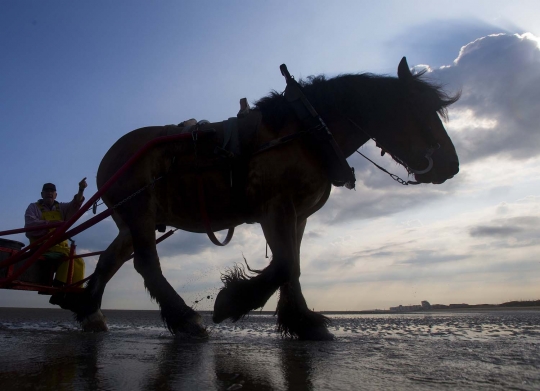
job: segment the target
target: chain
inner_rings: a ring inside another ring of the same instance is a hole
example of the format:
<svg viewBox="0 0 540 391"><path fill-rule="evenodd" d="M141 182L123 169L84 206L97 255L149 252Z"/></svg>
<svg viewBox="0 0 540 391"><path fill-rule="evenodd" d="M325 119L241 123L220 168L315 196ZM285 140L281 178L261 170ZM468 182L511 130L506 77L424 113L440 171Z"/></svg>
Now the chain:
<svg viewBox="0 0 540 391"><path fill-rule="evenodd" d="M163 176L159 176L161 177L156 178L151 182L145 186L135 192L119 202L112 207L112 209L115 209L122 205L136 196L148 188L152 186L159 180L163 178Z"/></svg>
<svg viewBox="0 0 540 391"><path fill-rule="evenodd" d="M366 156L357 150L356 152L362 156L373 164L378 168L389 175L393 179L399 183L403 185L417 185L421 183L414 181L406 181L402 179L397 175L389 172L385 169L374 162Z"/></svg>

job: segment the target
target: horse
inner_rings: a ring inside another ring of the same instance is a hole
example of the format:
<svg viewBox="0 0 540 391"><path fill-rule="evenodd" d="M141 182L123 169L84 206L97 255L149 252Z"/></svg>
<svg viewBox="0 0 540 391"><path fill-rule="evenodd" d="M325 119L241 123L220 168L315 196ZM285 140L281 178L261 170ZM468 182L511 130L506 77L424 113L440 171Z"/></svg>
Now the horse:
<svg viewBox="0 0 540 391"><path fill-rule="evenodd" d="M107 326L100 309L106 284L133 252L135 270L142 275L146 289L159 305L164 323L172 334L205 339L208 333L200 315L184 302L162 274L156 247L156 227L164 225L191 232L205 233L208 227L201 215L205 212L210 218L212 231L229 229L245 223L259 223L272 253L271 261L264 269L248 272L238 265L221 274L223 285L214 301L213 321L219 323L227 319L237 321L254 309L261 308L278 289L277 328L284 336L306 340L329 340L334 337L328 330L329 320L323 315L310 310L302 293L300 282L300 246L308 217L317 212L329 199L332 183L328 168L309 137L295 137L307 131L285 96L275 91L257 101L248 115L255 131L239 128L238 132L252 135L244 140L244 152L233 162L216 154L216 145L223 142L225 122L197 124L198 134L208 132L212 136L187 141L177 141L155 145L130 167L102 196L104 203L115 210L111 215L119 230L118 235L100 257L94 273L82 294L67 294L62 307L72 310L85 331L106 331ZM412 74L404 56L399 64L397 77L369 74L345 74L330 78L319 76L300 81L303 93L326 124L344 157L348 157L369 140L374 138L382 154L387 153L399 164L404 166L418 183L441 184L459 172L459 161L455 148L441 121L447 120L447 107L459 99L459 94L450 97L440 86L426 80L421 73ZM146 143L161 137L186 131L180 126L154 126L134 130L120 138L103 157L97 173L98 189Z"/></svg>

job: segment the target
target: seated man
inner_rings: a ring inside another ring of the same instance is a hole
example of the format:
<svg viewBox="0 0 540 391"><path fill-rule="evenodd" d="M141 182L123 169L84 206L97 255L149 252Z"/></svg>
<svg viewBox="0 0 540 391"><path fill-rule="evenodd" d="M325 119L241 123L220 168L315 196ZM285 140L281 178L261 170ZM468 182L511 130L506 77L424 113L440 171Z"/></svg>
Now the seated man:
<svg viewBox="0 0 540 391"><path fill-rule="evenodd" d="M25 228L33 226L44 225L54 222L65 221L72 217L80 208L84 200L83 193L87 185L85 177L79 184L79 190L71 202L65 203L60 203L56 201L57 194L55 185L51 183L44 183L41 194L42 198L36 202L29 205L25 213ZM50 260L57 260L65 256L69 256L71 250L66 239L65 241L53 246L43 254L44 258ZM58 286L64 285L68 280L68 275L69 261L67 260L58 265L53 285ZM72 283L82 280L84 277L85 265L83 260L75 257L73 266ZM26 235L30 240L31 243L51 230L28 231Z"/></svg>

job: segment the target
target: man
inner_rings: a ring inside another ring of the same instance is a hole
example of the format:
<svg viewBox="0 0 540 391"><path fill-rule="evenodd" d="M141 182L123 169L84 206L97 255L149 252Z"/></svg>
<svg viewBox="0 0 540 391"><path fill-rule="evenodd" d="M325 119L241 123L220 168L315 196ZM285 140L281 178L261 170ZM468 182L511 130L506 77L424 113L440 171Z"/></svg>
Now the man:
<svg viewBox="0 0 540 391"><path fill-rule="evenodd" d="M87 186L86 177L79 182L79 190L71 202L65 203L60 203L56 201L57 194L55 185L51 183L44 183L41 194L42 199L29 205L25 213L25 228L40 225L46 225L55 222L69 220L80 208L84 201L83 192ZM70 254L70 247L66 240L48 249L43 255L45 259L53 261L58 260ZM60 286L65 284L68 280L69 261L65 260L57 267L54 283L55 286ZM85 265L83 260L75 257L73 266L72 283L82 280L84 277ZM54 228L37 231L32 231L25 233L31 243L49 232ZM59 304L51 302L53 304Z"/></svg>

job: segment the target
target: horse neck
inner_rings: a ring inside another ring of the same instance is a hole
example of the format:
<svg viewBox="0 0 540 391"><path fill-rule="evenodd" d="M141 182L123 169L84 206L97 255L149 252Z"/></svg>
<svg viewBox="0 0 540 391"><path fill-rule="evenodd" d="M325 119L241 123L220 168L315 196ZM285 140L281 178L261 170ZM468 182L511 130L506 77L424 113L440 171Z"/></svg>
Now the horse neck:
<svg viewBox="0 0 540 391"><path fill-rule="evenodd" d="M350 121L348 118L343 117L332 120L327 123L328 127L332 133L336 142L345 156L346 157L350 156L358 149L370 139L370 137L360 129L356 128Z"/></svg>

